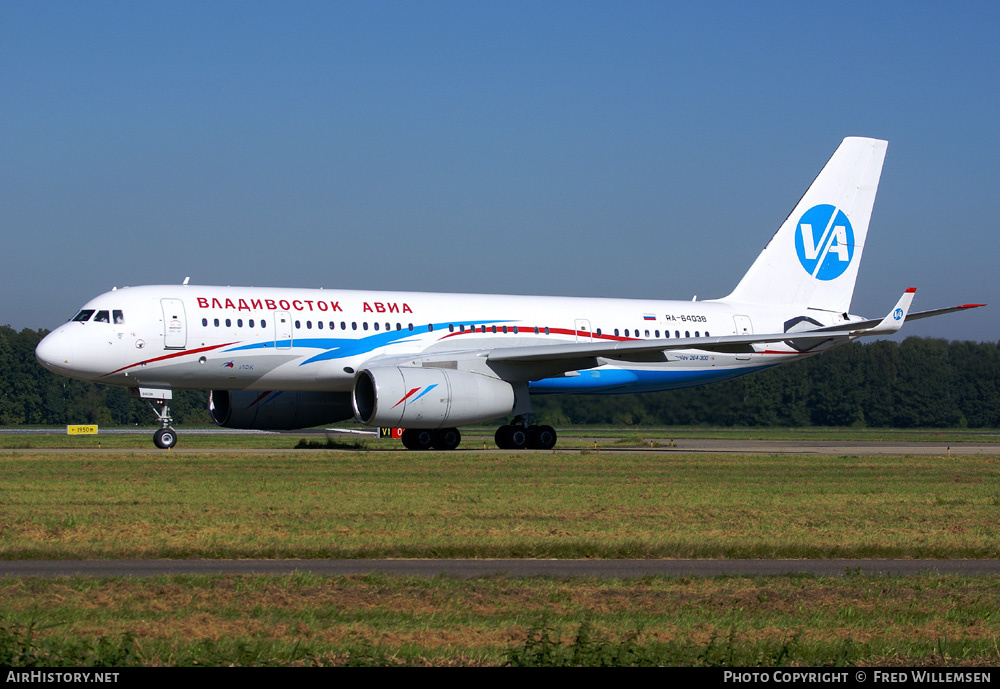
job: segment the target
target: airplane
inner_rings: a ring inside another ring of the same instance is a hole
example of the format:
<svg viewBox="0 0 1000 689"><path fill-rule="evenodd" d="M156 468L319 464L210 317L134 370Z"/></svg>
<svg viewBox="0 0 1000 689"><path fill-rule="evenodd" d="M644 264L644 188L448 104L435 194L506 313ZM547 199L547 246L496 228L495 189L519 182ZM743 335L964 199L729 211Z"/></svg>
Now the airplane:
<svg viewBox="0 0 1000 689"><path fill-rule="evenodd" d="M915 288L908 288L883 318L868 319L848 313L887 147L882 139L846 137L731 293L721 299L681 301L216 286L183 284L116 288L87 302L72 319L47 335L36 348L37 361L53 372L93 382L129 387L134 395L151 402L161 424L153 443L164 449L176 445L168 403L175 389L208 389L212 420L230 428L280 430L310 427L353 418L370 427L405 427L401 440L408 449L454 450L461 441L460 426L514 417L495 432L495 443L502 449L552 449L558 438L552 426L531 424L532 394L608 394L671 390L726 380L823 352L861 337L894 334L906 321L984 306L969 304L910 314Z"/></svg>

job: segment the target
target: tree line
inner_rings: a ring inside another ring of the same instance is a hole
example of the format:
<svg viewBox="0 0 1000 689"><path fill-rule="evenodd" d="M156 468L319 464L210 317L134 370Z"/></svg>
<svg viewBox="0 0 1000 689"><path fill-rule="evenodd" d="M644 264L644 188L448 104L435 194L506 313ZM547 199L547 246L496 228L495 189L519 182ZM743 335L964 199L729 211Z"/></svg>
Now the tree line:
<svg viewBox="0 0 1000 689"><path fill-rule="evenodd" d="M576 424L645 425L795 426L944 427L1000 427L1000 343L975 343L912 337L901 342L883 341L851 344L801 361L722 383L667 392L626 395L557 395L532 398L539 422L561 427ZM73 423L94 423L102 425L152 425L154 417L145 402L129 397L127 389L68 379L48 372L34 359L34 348L47 331L20 330L0 325L0 425L61 425ZM176 423L210 424L205 391L176 391L170 406Z"/></svg>

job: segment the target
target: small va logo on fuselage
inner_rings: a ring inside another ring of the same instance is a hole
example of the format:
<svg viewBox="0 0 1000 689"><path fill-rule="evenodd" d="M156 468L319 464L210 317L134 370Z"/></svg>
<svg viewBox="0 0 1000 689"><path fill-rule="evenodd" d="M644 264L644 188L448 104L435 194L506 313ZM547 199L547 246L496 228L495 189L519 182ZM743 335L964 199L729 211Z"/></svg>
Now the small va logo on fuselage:
<svg viewBox="0 0 1000 689"><path fill-rule="evenodd" d="M852 260L855 248L853 228L845 213L828 203L814 206L805 212L799 220L795 234L795 246L800 263L809 274L818 279L826 281L835 279L844 273Z"/></svg>

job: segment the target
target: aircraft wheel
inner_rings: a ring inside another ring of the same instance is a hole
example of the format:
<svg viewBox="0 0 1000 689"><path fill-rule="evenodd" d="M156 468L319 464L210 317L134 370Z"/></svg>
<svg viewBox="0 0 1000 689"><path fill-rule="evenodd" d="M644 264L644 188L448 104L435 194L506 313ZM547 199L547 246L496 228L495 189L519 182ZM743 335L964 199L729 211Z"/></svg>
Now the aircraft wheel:
<svg viewBox="0 0 1000 689"><path fill-rule="evenodd" d="M535 449L549 450L555 446L557 438L555 430L551 426L545 425L540 426L530 426L528 430L528 447Z"/></svg>
<svg viewBox="0 0 1000 689"><path fill-rule="evenodd" d="M434 438L432 444L435 449L442 450L453 450L457 448L461 441L461 434L457 428L446 428L438 431L434 434Z"/></svg>
<svg viewBox="0 0 1000 689"><path fill-rule="evenodd" d="M498 448L518 450L525 449L528 445L528 432L523 426L517 425L506 425L497 429L495 436L495 441Z"/></svg>
<svg viewBox="0 0 1000 689"><path fill-rule="evenodd" d="M154 433L153 440L156 446L161 449L169 449L176 445L177 439L175 431L170 428L161 428Z"/></svg>
<svg viewBox="0 0 1000 689"><path fill-rule="evenodd" d="M402 442L407 449L414 450L426 450L431 447L433 440L433 435L431 431L426 429L405 429L402 434Z"/></svg>

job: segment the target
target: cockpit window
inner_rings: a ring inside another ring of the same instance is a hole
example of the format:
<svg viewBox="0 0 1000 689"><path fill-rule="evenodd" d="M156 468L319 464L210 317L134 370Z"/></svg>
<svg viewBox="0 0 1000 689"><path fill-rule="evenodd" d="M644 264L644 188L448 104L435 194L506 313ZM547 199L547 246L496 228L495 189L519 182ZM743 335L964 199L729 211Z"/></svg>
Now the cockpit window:
<svg viewBox="0 0 1000 689"><path fill-rule="evenodd" d="M78 322L85 322L89 320L94 313L95 310L91 309L84 309L79 312L72 320Z"/></svg>
<svg viewBox="0 0 1000 689"><path fill-rule="evenodd" d="M124 324L123 310L113 310L113 320L114 324Z"/></svg>
<svg viewBox="0 0 1000 689"><path fill-rule="evenodd" d="M106 323L110 322L109 313L107 310L98 311L93 320L95 322L101 322Z"/></svg>

